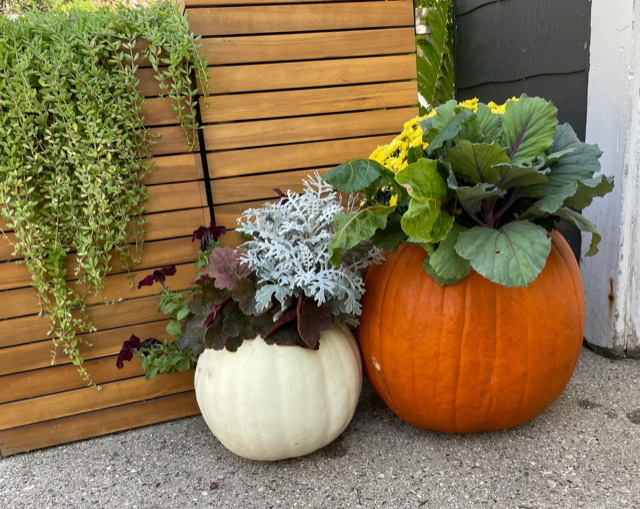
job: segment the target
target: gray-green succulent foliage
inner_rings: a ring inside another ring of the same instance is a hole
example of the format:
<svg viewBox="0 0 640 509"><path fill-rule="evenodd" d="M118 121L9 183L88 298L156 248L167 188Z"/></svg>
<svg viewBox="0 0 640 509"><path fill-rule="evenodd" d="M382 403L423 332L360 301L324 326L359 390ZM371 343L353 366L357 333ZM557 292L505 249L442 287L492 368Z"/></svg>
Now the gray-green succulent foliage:
<svg viewBox="0 0 640 509"><path fill-rule="evenodd" d="M343 323L357 325L357 317L361 312L360 298L365 290L361 270L379 259L379 250L370 246L356 246L343 252L335 265L331 263L327 245L336 232L333 217L344 212L343 205L335 190L317 175L304 181L305 192L300 194L289 191L286 196L277 203L267 203L261 207L246 210L239 219L238 231L252 238L242 246L247 250L243 258L256 273L257 281L256 301L258 311L262 312L272 305L272 299L278 302L284 311L301 295L314 299L318 305L329 304L335 317ZM353 209L352 204L348 204L346 209Z"/></svg>
<svg viewBox="0 0 640 509"><path fill-rule="evenodd" d="M594 225L577 211L588 207L594 198L603 196L613 189L613 178L599 174L601 152L598 147L580 141L569 124L558 125L556 107L544 99L523 95L519 100L507 102L504 114L493 114L487 105L479 103L475 112L459 105L453 100L439 107L436 114L420 121L426 147L409 148L408 165L396 174L373 160L352 160L326 173L324 179L341 192L362 192L365 202L359 210L334 218L339 230L328 245L334 257L338 257L342 249L351 248L366 240L388 251L393 251L403 241L421 244L429 254L422 267L440 284L456 284L473 270L492 281L507 287L525 287L535 280L544 267L551 248L550 233L560 221L567 221L592 234L592 242L586 256L595 255L600 237Z"/></svg>

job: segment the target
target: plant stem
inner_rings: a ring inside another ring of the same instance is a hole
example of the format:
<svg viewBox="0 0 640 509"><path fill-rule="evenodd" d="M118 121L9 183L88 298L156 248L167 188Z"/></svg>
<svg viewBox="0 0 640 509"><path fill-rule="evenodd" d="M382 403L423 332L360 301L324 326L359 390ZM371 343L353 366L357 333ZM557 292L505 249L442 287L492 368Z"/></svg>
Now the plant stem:
<svg viewBox="0 0 640 509"><path fill-rule="evenodd" d="M497 211L493 217L494 224L497 224L500 219L505 212L514 204L517 199L521 197L524 188L517 188L512 194L504 205Z"/></svg>

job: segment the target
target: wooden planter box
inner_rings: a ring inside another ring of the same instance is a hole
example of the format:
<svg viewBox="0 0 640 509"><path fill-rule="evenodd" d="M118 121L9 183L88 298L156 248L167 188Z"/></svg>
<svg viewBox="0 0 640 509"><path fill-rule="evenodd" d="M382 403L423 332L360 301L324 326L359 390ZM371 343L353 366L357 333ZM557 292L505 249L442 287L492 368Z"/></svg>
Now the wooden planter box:
<svg viewBox="0 0 640 509"><path fill-rule="evenodd" d="M186 0L187 14L193 32L204 36L202 50L211 65L211 97L201 100L204 142L197 153L188 155L184 137L167 102L157 98L158 89L150 69L140 69L141 90L149 99L144 111L147 125L162 135L154 152L157 169L145 179L152 198L147 202L148 221L143 261L135 271L135 281L154 268L176 262L178 271L171 281L172 288L188 287L193 279L197 245L191 242L192 231L210 221L206 190L209 185L216 222L231 227L242 210L275 197L274 188L301 190L301 178L316 170L321 173L350 158L367 157L376 146L388 142L401 131L403 123L417 114L413 3L404 0L294 3L274 0ZM38 317L38 305L25 267L12 260L12 247L0 238L0 454L6 455L196 414L198 410L192 390L192 373L159 376L147 383L135 362L118 371L114 361L123 341L133 333L141 337L164 337L165 320L157 312L156 288L130 289L128 277L117 265L107 280L105 296L118 302L108 306L95 299L89 313L99 332L83 335L94 344L83 352L92 380L103 385L103 391L84 387L75 369L61 356L58 365L50 366L49 317ZM225 237L227 243L236 244L241 240L233 232Z"/></svg>

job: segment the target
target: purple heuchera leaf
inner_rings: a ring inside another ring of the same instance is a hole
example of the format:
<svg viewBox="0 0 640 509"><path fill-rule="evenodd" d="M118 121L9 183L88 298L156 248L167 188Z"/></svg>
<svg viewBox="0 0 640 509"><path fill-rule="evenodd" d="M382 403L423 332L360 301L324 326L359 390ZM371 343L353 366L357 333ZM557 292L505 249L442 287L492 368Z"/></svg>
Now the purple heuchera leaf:
<svg viewBox="0 0 640 509"><path fill-rule="evenodd" d="M139 350L143 346L141 341L136 335L132 335L128 340L124 341L116 361L116 365L118 369L122 369L124 366L124 361L131 361L133 358L133 354Z"/></svg>
<svg viewBox="0 0 640 509"><path fill-rule="evenodd" d="M202 251L206 250L211 242L211 240L216 241L223 235L226 233L227 229L223 226L218 226L215 221L212 221L209 227L202 226L193 232L192 242L199 239L201 243L200 248Z"/></svg>
<svg viewBox="0 0 640 509"><path fill-rule="evenodd" d="M210 302L210 312L207 316L204 322L204 327L206 328L210 326L213 322L219 310L223 308L229 301L231 299L227 298L227 299L219 303L215 302Z"/></svg>
<svg viewBox="0 0 640 509"><path fill-rule="evenodd" d="M230 291L234 290L239 279L247 277L251 274L251 270L247 263L240 258L247 252L242 248L233 249L228 247L224 247L213 250L210 256L210 263L206 268L204 273L214 280L214 286L219 289L226 289Z"/></svg>
<svg viewBox="0 0 640 509"><path fill-rule="evenodd" d="M175 265L170 265L162 268L154 270L153 273L148 275L138 283L138 290L144 286L152 286L154 282L159 282L163 287L167 276L173 276L177 271Z"/></svg>

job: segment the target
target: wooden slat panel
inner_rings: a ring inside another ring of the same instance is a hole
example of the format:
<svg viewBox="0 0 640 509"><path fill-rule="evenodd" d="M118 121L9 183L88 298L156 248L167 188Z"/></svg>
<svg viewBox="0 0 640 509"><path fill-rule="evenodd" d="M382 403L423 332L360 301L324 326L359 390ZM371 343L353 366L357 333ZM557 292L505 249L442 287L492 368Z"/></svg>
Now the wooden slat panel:
<svg viewBox="0 0 640 509"><path fill-rule="evenodd" d="M171 107L171 100L167 98L151 98L146 101L142 108L141 114L144 118L145 122L145 126L150 126L173 125L178 124L175 113Z"/></svg>
<svg viewBox="0 0 640 509"><path fill-rule="evenodd" d="M149 381L142 377L104 384L102 390L98 393L95 388L89 387L31 399L8 403L0 405L0 430L4 430L68 416L107 408L162 396L185 392L193 389L193 372L184 372L171 375L159 375Z"/></svg>
<svg viewBox="0 0 640 509"><path fill-rule="evenodd" d="M268 201L274 201L263 199L254 201L238 203L234 203L225 205L219 205L215 207L215 215L217 223L225 226L230 229L237 227L237 219L246 209L259 207Z"/></svg>
<svg viewBox="0 0 640 509"><path fill-rule="evenodd" d="M170 263L180 264L193 261L197 258L197 245L191 242L190 238L180 238L176 239L163 240L146 243L143 252L140 264L136 265L135 269L139 270L157 267ZM24 287L31 285L31 278L25 265L15 262L8 262L0 265L0 290L6 290ZM125 268L117 254L112 261L112 273L124 272ZM76 266L75 255L71 255L67 262L67 273L73 276Z"/></svg>
<svg viewBox="0 0 640 509"><path fill-rule="evenodd" d="M216 180L212 184L213 201L217 204L231 203L246 200L258 200L272 198L277 194L272 189L278 187L284 192L289 189L293 191L299 192L303 190L302 178L316 171L322 175L331 168L323 168L316 170L301 170L270 174Z"/></svg>
<svg viewBox="0 0 640 509"><path fill-rule="evenodd" d="M185 0L185 6L189 8L198 7L203 7L221 5L245 5L249 4L253 5L266 4L280 4L285 3L289 4L298 3L312 3L316 2L319 3L324 2L329 3L337 1L335 0ZM401 0L350 0L353 1L403 1Z"/></svg>
<svg viewBox="0 0 640 509"><path fill-rule="evenodd" d="M160 135L155 145L153 146L152 153L155 156L173 154L181 154L190 152L190 148L187 142L186 136L181 126L173 126L169 127L156 127L149 129L153 135ZM198 146L196 142L196 151L198 150Z"/></svg>
<svg viewBox="0 0 640 509"><path fill-rule="evenodd" d="M414 22L413 2L396 1L394 2L359 2L328 4L308 4L268 6L201 8L191 8L186 12L192 32L202 35L231 35L315 31L386 27L413 26Z"/></svg>
<svg viewBox="0 0 640 509"><path fill-rule="evenodd" d="M145 226L146 233L145 240L149 241L190 235L198 226L209 223L209 213L207 208L156 213L145 216L148 222ZM16 258L13 255L13 247L8 243L4 239L0 238L0 260L11 260ZM8 237L15 242L16 238L14 234L9 234Z"/></svg>
<svg viewBox="0 0 640 509"><path fill-rule="evenodd" d="M353 158L367 158L377 146L388 143L393 139L393 135L381 136L309 143L295 146L285 149L281 147L272 147L215 152L207 155L210 175L214 178L226 177L309 167L310 163L316 166L336 165Z"/></svg>
<svg viewBox="0 0 640 509"><path fill-rule="evenodd" d="M182 394L103 410L0 432L0 452L4 456L41 448L91 437L105 435L110 433L198 414L199 411L193 391Z"/></svg>
<svg viewBox="0 0 640 509"><path fill-rule="evenodd" d="M199 153L185 154L159 157L148 160L148 162L151 166L151 171L143 179L144 185L152 185L195 180L203 178L201 158Z"/></svg>
<svg viewBox="0 0 640 509"><path fill-rule="evenodd" d="M226 246L232 247L236 247L246 241L239 233L233 231L227 233L222 239L222 243Z"/></svg>
<svg viewBox="0 0 640 509"><path fill-rule="evenodd" d="M206 38L201 40L201 52L210 65L220 65L265 62L280 62L296 60L304 60L411 53L415 51L414 28L392 28L394 29L362 30L339 32L325 32L252 36Z"/></svg>
<svg viewBox="0 0 640 509"><path fill-rule="evenodd" d="M0 377L0 403L6 403L85 387L86 383L78 374L76 367L71 364L66 364L13 374ZM117 369L116 364L117 355L93 360L85 360L84 367L90 374L94 383L99 384L140 376L141 370L140 362L126 362L124 369Z"/></svg>
<svg viewBox="0 0 640 509"><path fill-rule="evenodd" d="M326 140L400 133L405 122L419 114L417 108L400 108L400 109L338 114L296 118L257 121L249 123L243 122L204 126L204 136L207 150L222 150ZM293 145L282 150L297 150Z"/></svg>
<svg viewBox="0 0 640 509"><path fill-rule="evenodd" d="M58 357L55 367L50 365L50 354L53 348L50 339L33 343L0 349L0 375L8 375L12 373L30 372L39 385L48 385L50 378L54 378L59 375L49 375L48 372L69 364L69 360L63 356ZM165 329L168 320L163 320L152 323L141 324L83 335L84 339L92 344L80 343L80 351L85 360L96 359L102 357L111 356L119 352L123 342L133 334L144 340L149 337L160 339L168 338ZM7 376L0 378L0 401L23 399L19 397L13 398L13 394L5 395ZM76 370L75 366L69 365L70 369ZM84 386L81 379L78 387ZM165 316L158 313L158 318ZM69 385L68 389L75 388ZM49 392L59 392L53 390ZM89 370L92 375L93 371Z"/></svg>
<svg viewBox="0 0 640 509"><path fill-rule="evenodd" d="M295 62L232 66L211 68L212 77L208 91L212 94L219 94L316 87L408 80L415 79L417 74L415 55L403 55Z"/></svg>
<svg viewBox="0 0 640 509"><path fill-rule="evenodd" d="M151 213L193 208L200 208L207 205L205 188L203 182L193 181L192 182L165 184L153 186L148 188L149 194L149 198L145 204L145 212Z"/></svg>
<svg viewBox="0 0 640 509"><path fill-rule="evenodd" d="M310 115L316 114L388 108L416 105L418 96L416 81L401 82L299 90L215 96L200 100L204 104L210 104L209 108L202 108L203 123Z"/></svg>
<svg viewBox="0 0 640 509"><path fill-rule="evenodd" d="M148 322L155 322L160 316L157 310L160 298L156 296L119 302L108 306L101 305L89 307L87 311L88 317L97 330L101 330ZM0 321L0 348L30 343L47 339L50 326L50 320L48 316L30 316Z"/></svg>
<svg viewBox="0 0 640 509"><path fill-rule="evenodd" d="M105 299L112 301L120 299L138 298L157 294L159 290L158 285L137 288L136 284L149 273L149 268L131 273L132 279L126 273L107 276L101 295L88 294L85 299L88 305L103 303ZM30 315L40 313L39 302L35 290L30 287L20 289L9 290L0 294L3 304L0 308L0 320L4 319ZM172 276L167 282L173 289L185 289L191 287L198 271L194 264L178 265L176 275ZM71 287L77 289L77 285L72 283ZM135 284L131 288L130 280Z"/></svg>

